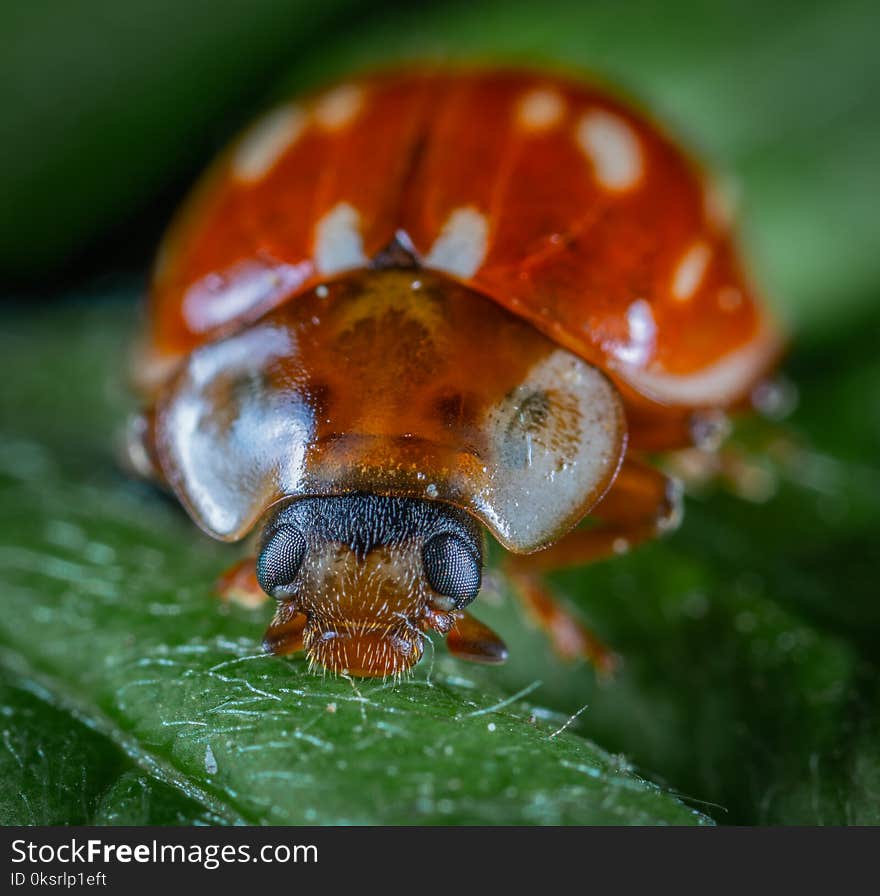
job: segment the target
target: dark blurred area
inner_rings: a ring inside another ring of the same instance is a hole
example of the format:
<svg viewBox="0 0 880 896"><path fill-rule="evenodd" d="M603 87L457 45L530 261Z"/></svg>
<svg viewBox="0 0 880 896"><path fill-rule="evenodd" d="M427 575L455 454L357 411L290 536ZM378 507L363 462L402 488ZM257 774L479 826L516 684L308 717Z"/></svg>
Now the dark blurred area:
<svg viewBox="0 0 880 896"><path fill-rule="evenodd" d="M73 0L12 0L3 4L0 19L4 53L0 54L0 100L7 111L0 141L0 194L4 199L0 222L0 276L11 286L46 289L109 267L144 267L172 206L206 160L247 119L280 71L286 71L353 0L325 0L320 5L299 0L220 0L211 3L198 0Z"/></svg>

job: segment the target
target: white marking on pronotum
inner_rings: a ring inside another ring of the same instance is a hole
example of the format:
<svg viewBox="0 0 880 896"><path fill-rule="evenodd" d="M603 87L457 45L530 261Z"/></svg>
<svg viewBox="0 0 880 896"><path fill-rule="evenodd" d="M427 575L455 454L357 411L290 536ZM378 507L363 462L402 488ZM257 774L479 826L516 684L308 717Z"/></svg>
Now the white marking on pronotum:
<svg viewBox="0 0 880 896"><path fill-rule="evenodd" d="M320 126L329 130L336 130L346 126L355 118L360 111L364 101L364 93L362 88L355 85L345 84L335 88L318 99L315 108L315 117Z"/></svg>
<svg viewBox="0 0 880 896"><path fill-rule="evenodd" d="M363 247L362 237L359 229L360 217L357 211L348 203L342 202L335 206L317 223L315 233L315 259L318 270L322 273L329 274L364 266L368 263Z"/></svg>
<svg viewBox="0 0 880 896"><path fill-rule="evenodd" d="M291 334L284 328L265 324L243 329L229 339L214 341L195 350L189 357L173 389L167 395L168 402L157 424L157 440L162 455L179 474L175 491L201 526L216 538L236 540L249 530L262 506L267 482L272 478L285 495L301 473L308 428L305 416L290 412L290 406L270 398L268 403L255 393L243 400L233 421L226 422L216 413L225 391L217 385L236 382L250 382L278 358L289 357L292 350ZM280 469L271 472L266 464L254 466L256 458L280 459Z"/></svg>
<svg viewBox="0 0 880 896"><path fill-rule="evenodd" d="M576 136L579 146L591 161L597 181L608 190L621 191L633 188L641 180L643 172L643 161L639 139L633 128L618 116L603 110L595 109L586 113L577 125Z"/></svg>
<svg viewBox="0 0 880 896"><path fill-rule="evenodd" d="M488 409L482 425L489 439L484 459L492 471L481 495L482 505L478 513L502 545L519 553L528 553L549 542L555 534L575 525L604 491L618 464L626 427L617 390L600 371L560 347L537 362L517 387ZM526 460L525 434L532 433L531 463Z"/></svg>
<svg viewBox="0 0 880 896"><path fill-rule="evenodd" d="M268 113L255 124L242 138L235 149L232 161L233 173L238 179L249 182L259 180L271 170L281 157L298 139L305 127L306 117L302 110L295 106L282 106Z"/></svg>
<svg viewBox="0 0 880 896"><path fill-rule="evenodd" d="M685 302L692 298L702 281L711 259L712 251L709 245L703 241L697 241L690 246L681 258L673 273L671 289L673 298L680 302Z"/></svg>
<svg viewBox="0 0 880 896"><path fill-rule="evenodd" d="M464 207L452 211L441 232L425 259L426 266L442 270L460 277L470 277L478 270L484 261L488 246L488 223L485 216L472 207Z"/></svg>
<svg viewBox="0 0 880 896"><path fill-rule="evenodd" d="M653 351L656 337L656 326L651 307L645 299L639 299L630 305L627 312L627 322L629 338L629 342L617 350L617 357L627 364L642 365L648 361Z"/></svg>
<svg viewBox="0 0 880 896"><path fill-rule="evenodd" d="M559 123L565 112L565 103L562 97L556 92L548 89L538 88L529 91L522 96L517 106L516 113L516 120L518 125L528 130L539 131L551 128Z"/></svg>

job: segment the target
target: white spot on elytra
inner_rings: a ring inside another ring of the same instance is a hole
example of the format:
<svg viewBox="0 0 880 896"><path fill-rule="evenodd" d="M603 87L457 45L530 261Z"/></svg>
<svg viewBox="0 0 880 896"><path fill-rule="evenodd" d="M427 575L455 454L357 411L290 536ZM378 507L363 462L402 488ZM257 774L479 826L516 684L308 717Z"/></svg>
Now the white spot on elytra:
<svg viewBox="0 0 880 896"><path fill-rule="evenodd" d="M703 241L697 241L688 248L682 257L673 273L671 291L674 299L681 302L691 299L700 286L711 259L712 249Z"/></svg>
<svg viewBox="0 0 880 896"><path fill-rule="evenodd" d="M586 113L577 126L576 136L578 143L593 165L596 178L604 188L615 191L628 190L637 185L643 175L643 162L639 139L633 128L617 115L598 109Z"/></svg>
<svg viewBox="0 0 880 896"><path fill-rule="evenodd" d="M627 321L629 340L627 344L619 348L616 353L618 358L625 363L633 365L643 365L649 360L654 348L656 333L656 325L650 305L645 299L639 299L630 305L627 312Z"/></svg>
<svg viewBox="0 0 880 896"><path fill-rule="evenodd" d="M779 337L775 330L764 320L759 331L750 342L695 373L684 375L669 374L661 370L649 370L641 366L629 364L621 357L622 364L613 364L624 376L627 381L646 396L673 405L721 405L730 403L742 396L744 390L770 362L779 350Z"/></svg>
<svg viewBox="0 0 880 896"><path fill-rule="evenodd" d="M320 272L329 274L364 266L368 263L363 248L362 236L359 230L360 217L357 211L349 204L343 202L336 205L317 223L315 233L315 263Z"/></svg>
<svg viewBox="0 0 880 896"><path fill-rule="evenodd" d="M295 290L311 273L311 266L307 261L296 265L279 265L273 268L267 268L255 263L243 262L223 274L212 273L193 284L184 295L182 306L184 317L192 330L202 333L244 317L270 304L283 293Z"/></svg>
<svg viewBox="0 0 880 896"><path fill-rule="evenodd" d="M363 104L364 94L362 87L346 84L335 88L322 96L317 102L315 109L315 117L320 126L329 130L337 130L351 123L358 114Z"/></svg>
<svg viewBox="0 0 880 896"><path fill-rule="evenodd" d="M537 131L549 129L559 123L565 112L565 101L556 91L540 88L531 90L522 96L517 106L516 119L518 125L528 130Z"/></svg>
<svg viewBox="0 0 880 896"><path fill-rule="evenodd" d="M488 246L488 223L486 217L472 207L465 207L454 210L446 221L440 234L425 259L426 267L439 269L460 277L470 277L478 270L484 261Z"/></svg>
<svg viewBox="0 0 880 896"><path fill-rule="evenodd" d="M296 265L279 265L273 268L266 268L252 262L243 262L222 274L212 273L195 282L185 293L183 299L183 314L189 327L197 333L205 333L215 328L244 317L269 304L284 292L293 291L309 276L311 266L307 261Z"/></svg>
<svg viewBox="0 0 880 896"><path fill-rule="evenodd" d="M305 127L306 117L302 110L294 106L283 106L267 114L261 119L245 134L236 147L232 160L233 173L238 179L248 182L259 180L269 172L284 154L298 139Z"/></svg>

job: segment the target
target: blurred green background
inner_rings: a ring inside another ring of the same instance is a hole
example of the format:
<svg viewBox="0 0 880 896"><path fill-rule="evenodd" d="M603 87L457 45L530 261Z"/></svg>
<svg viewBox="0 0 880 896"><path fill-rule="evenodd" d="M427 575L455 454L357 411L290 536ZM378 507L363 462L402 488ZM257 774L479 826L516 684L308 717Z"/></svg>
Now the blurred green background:
<svg viewBox="0 0 880 896"><path fill-rule="evenodd" d="M880 55L875 51L880 15L875 2L587 2L365 3L361 0L220 2L7 0L0 10L0 106L0 276L6 301L0 322L0 821L25 823L378 822L482 823L876 823L880 818L880 622L875 575L880 529L880 236L876 209L880 188ZM718 484L689 497L685 526L672 537L620 559L554 578L555 585L626 658L615 681L597 685L590 669L560 665L517 611L496 571L477 611L508 640L513 658L504 669L479 670L438 655L400 688L312 677L299 663L260 657L255 649L267 613L216 610L209 582L232 550L206 541L167 500L121 476L113 462L113 437L130 404L124 381L125 357L149 260L168 217L198 172L230 135L272 99L385 61L428 58L560 65L600 76L665 120L738 186L745 252L793 337L785 372L800 400L780 430L755 422L739 427L733 442L766 486L759 501Z"/></svg>

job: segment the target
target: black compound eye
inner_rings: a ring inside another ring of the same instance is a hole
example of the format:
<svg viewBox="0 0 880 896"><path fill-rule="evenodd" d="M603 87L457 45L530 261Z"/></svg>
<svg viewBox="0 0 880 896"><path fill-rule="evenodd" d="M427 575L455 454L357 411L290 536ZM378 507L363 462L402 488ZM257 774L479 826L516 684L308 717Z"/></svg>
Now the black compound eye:
<svg viewBox="0 0 880 896"><path fill-rule="evenodd" d="M275 531L264 546L257 563L257 578L264 591L273 596L283 596L294 583L306 553L306 540L299 530L289 526L284 526Z"/></svg>
<svg viewBox="0 0 880 896"><path fill-rule="evenodd" d="M460 608L474 600L479 591L481 583L481 564L467 543L459 536L447 532L435 536L424 546L423 559L426 576L430 585L434 591L455 601L456 607Z"/></svg>

